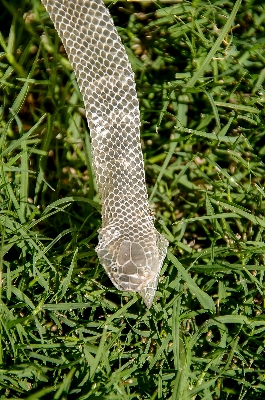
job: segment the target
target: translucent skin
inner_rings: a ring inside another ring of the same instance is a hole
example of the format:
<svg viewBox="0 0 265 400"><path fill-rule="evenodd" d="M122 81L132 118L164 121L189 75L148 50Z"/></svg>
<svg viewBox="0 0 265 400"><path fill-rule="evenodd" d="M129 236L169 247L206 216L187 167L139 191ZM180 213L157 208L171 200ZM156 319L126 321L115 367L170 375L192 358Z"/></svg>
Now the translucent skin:
<svg viewBox="0 0 265 400"><path fill-rule="evenodd" d="M160 270L167 251L168 241L155 229L149 210L142 153L140 143L140 116L133 72L126 53L109 13L101 0L42 0L60 36L74 70L84 101L91 137L93 164L102 202L102 227L99 231L99 242L96 250L100 261L115 286L121 290L137 292L142 296L147 307L151 306L155 293Z"/></svg>

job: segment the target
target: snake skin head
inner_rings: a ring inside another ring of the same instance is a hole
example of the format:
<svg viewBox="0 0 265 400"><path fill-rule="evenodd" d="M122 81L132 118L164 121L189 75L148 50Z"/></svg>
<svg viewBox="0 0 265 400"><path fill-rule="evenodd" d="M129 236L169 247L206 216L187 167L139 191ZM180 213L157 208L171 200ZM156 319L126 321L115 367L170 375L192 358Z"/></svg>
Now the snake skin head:
<svg viewBox="0 0 265 400"><path fill-rule="evenodd" d="M163 237L164 243L163 254L159 253L157 245L157 240L152 244L152 237L147 246L145 241L139 242L128 240L117 240L117 238L109 242L103 232L106 229L102 229L99 236L100 242L96 249L100 261L114 285L120 290L138 292L143 299L147 307L150 308L154 298L156 290L158 278L167 247L167 242ZM157 231L153 237L161 236Z"/></svg>

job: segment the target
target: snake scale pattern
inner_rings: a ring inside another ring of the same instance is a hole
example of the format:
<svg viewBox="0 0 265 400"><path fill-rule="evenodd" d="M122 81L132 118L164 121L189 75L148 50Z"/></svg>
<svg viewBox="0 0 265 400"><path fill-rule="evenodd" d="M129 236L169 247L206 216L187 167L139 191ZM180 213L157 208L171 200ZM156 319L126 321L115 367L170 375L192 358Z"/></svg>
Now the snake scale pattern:
<svg viewBox="0 0 265 400"><path fill-rule="evenodd" d="M136 92L134 75L124 47L117 32L109 12L101 0L42 0L63 43L76 76L80 90L83 96L91 138L93 164L102 204L102 227L99 231L99 242L96 249L100 261L114 285L120 290L138 292L148 308L152 305L162 264L166 254L168 242L155 228L149 209L145 178L143 159L140 142L140 120L139 105Z"/></svg>

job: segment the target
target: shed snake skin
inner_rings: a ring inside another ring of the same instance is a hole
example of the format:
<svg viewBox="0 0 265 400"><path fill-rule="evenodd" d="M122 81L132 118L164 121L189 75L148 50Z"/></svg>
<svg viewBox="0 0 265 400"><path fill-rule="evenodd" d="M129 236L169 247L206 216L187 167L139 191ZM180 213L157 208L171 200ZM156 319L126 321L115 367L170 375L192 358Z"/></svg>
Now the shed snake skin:
<svg viewBox="0 0 265 400"><path fill-rule="evenodd" d="M96 249L100 261L114 285L120 290L138 292L143 299L147 307L151 307L155 294L159 275L167 250L168 242L155 228L149 209L145 178L143 159L140 142L140 120L139 105L136 92L134 75L124 47L117 32L109 12L101 0L42 0L63 43L76 76L80 90L83 96L91 139L93 164L102 204L102 227L99 231L99 242Z"/></svg>

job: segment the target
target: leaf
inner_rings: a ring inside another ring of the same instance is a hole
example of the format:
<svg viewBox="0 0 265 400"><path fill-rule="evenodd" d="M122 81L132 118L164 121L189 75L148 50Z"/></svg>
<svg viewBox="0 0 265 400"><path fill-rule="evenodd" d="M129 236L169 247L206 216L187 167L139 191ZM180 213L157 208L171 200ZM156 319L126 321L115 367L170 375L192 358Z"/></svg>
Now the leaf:
<svg viewBox="0 0 265 400"><path fill-rule="evenodd" d="M195 72L195 73L185 86L188 88L192 88L200 77L203 75L214 55L217 51L228 32L232 24L240 6L242 0L237 0L229 17L227 21L218 38L214 44L206 57L202 63L198 71Z"/></svg>
<svg viewBox="0 0 265 400"><path fill-rule="evenodd" d="M198 300L203 308L210 310L211 312L215 312L215 305L211 297L200 289L195 282L174 255L169 251L168 252L167 256L171 262L175 265L179 272L182 276L183 280L185 281L191 292Z"/></svg>
<svg viewBox="0 0 265 400"><path fill-rule="evenodd" d="M215 198L210 198L211 202L222 207L226 209L229 209L237 214L242 216L251 221L256 225L257 224L265 228L265 222L264 218L256 217L255 215L251 214L246 211L241 207L239 205L235 206L235 205L230 203L214 199Z"/></svg>
<svg viewBox="0 0 265 400"><path fill-rule="evenodd" d="M55 310L60 311L65 311L69 310L86 308L91 307L91 303L89 302L85 303L66 303L48 304L44 304L42 308L45 309L55 311Z"/></svg>
<svg viewBox="0 0 265 400"><path fill-rule="evenodd" d="M260 112L261 111L254 107L237 104L228 103L220 102L215 101L214 104L217 106L221 107L225 107L230 108L236 111L238 110L243 111L249 112L250 113L259 114Z"/></svg>
<svg viewBox="0 0 265 400"><path fill-rule="evenodd" d="M68 288L70 284L71 279L73 271L76 261L78 250L78 248L76 248L75 252L74 252L72 260L70 266L69 270L66 277L64 279L62 283L61 293L58 298L58 300L61 300L65 295Z"/></svg>
<svg viewBox="0 0 265 400"><path fill-rule="evenodd" d="M99 211L101 211L101 207L100 204L87 198L83 197L65 197L65 198L58 200L52 203L45 209L44 214L48 212L52 208L56 208L63 204L68 203L81 201L79 202L85 202L90 204Z"/></svg>
<svg viewBox="0 0 265 400"><path fill-rule="evenodd" d="M224 324L230 323L239 324L249 324L248 318L246 316L242 315L226 315L222 316L218 316L213 319Z"/></svg>

